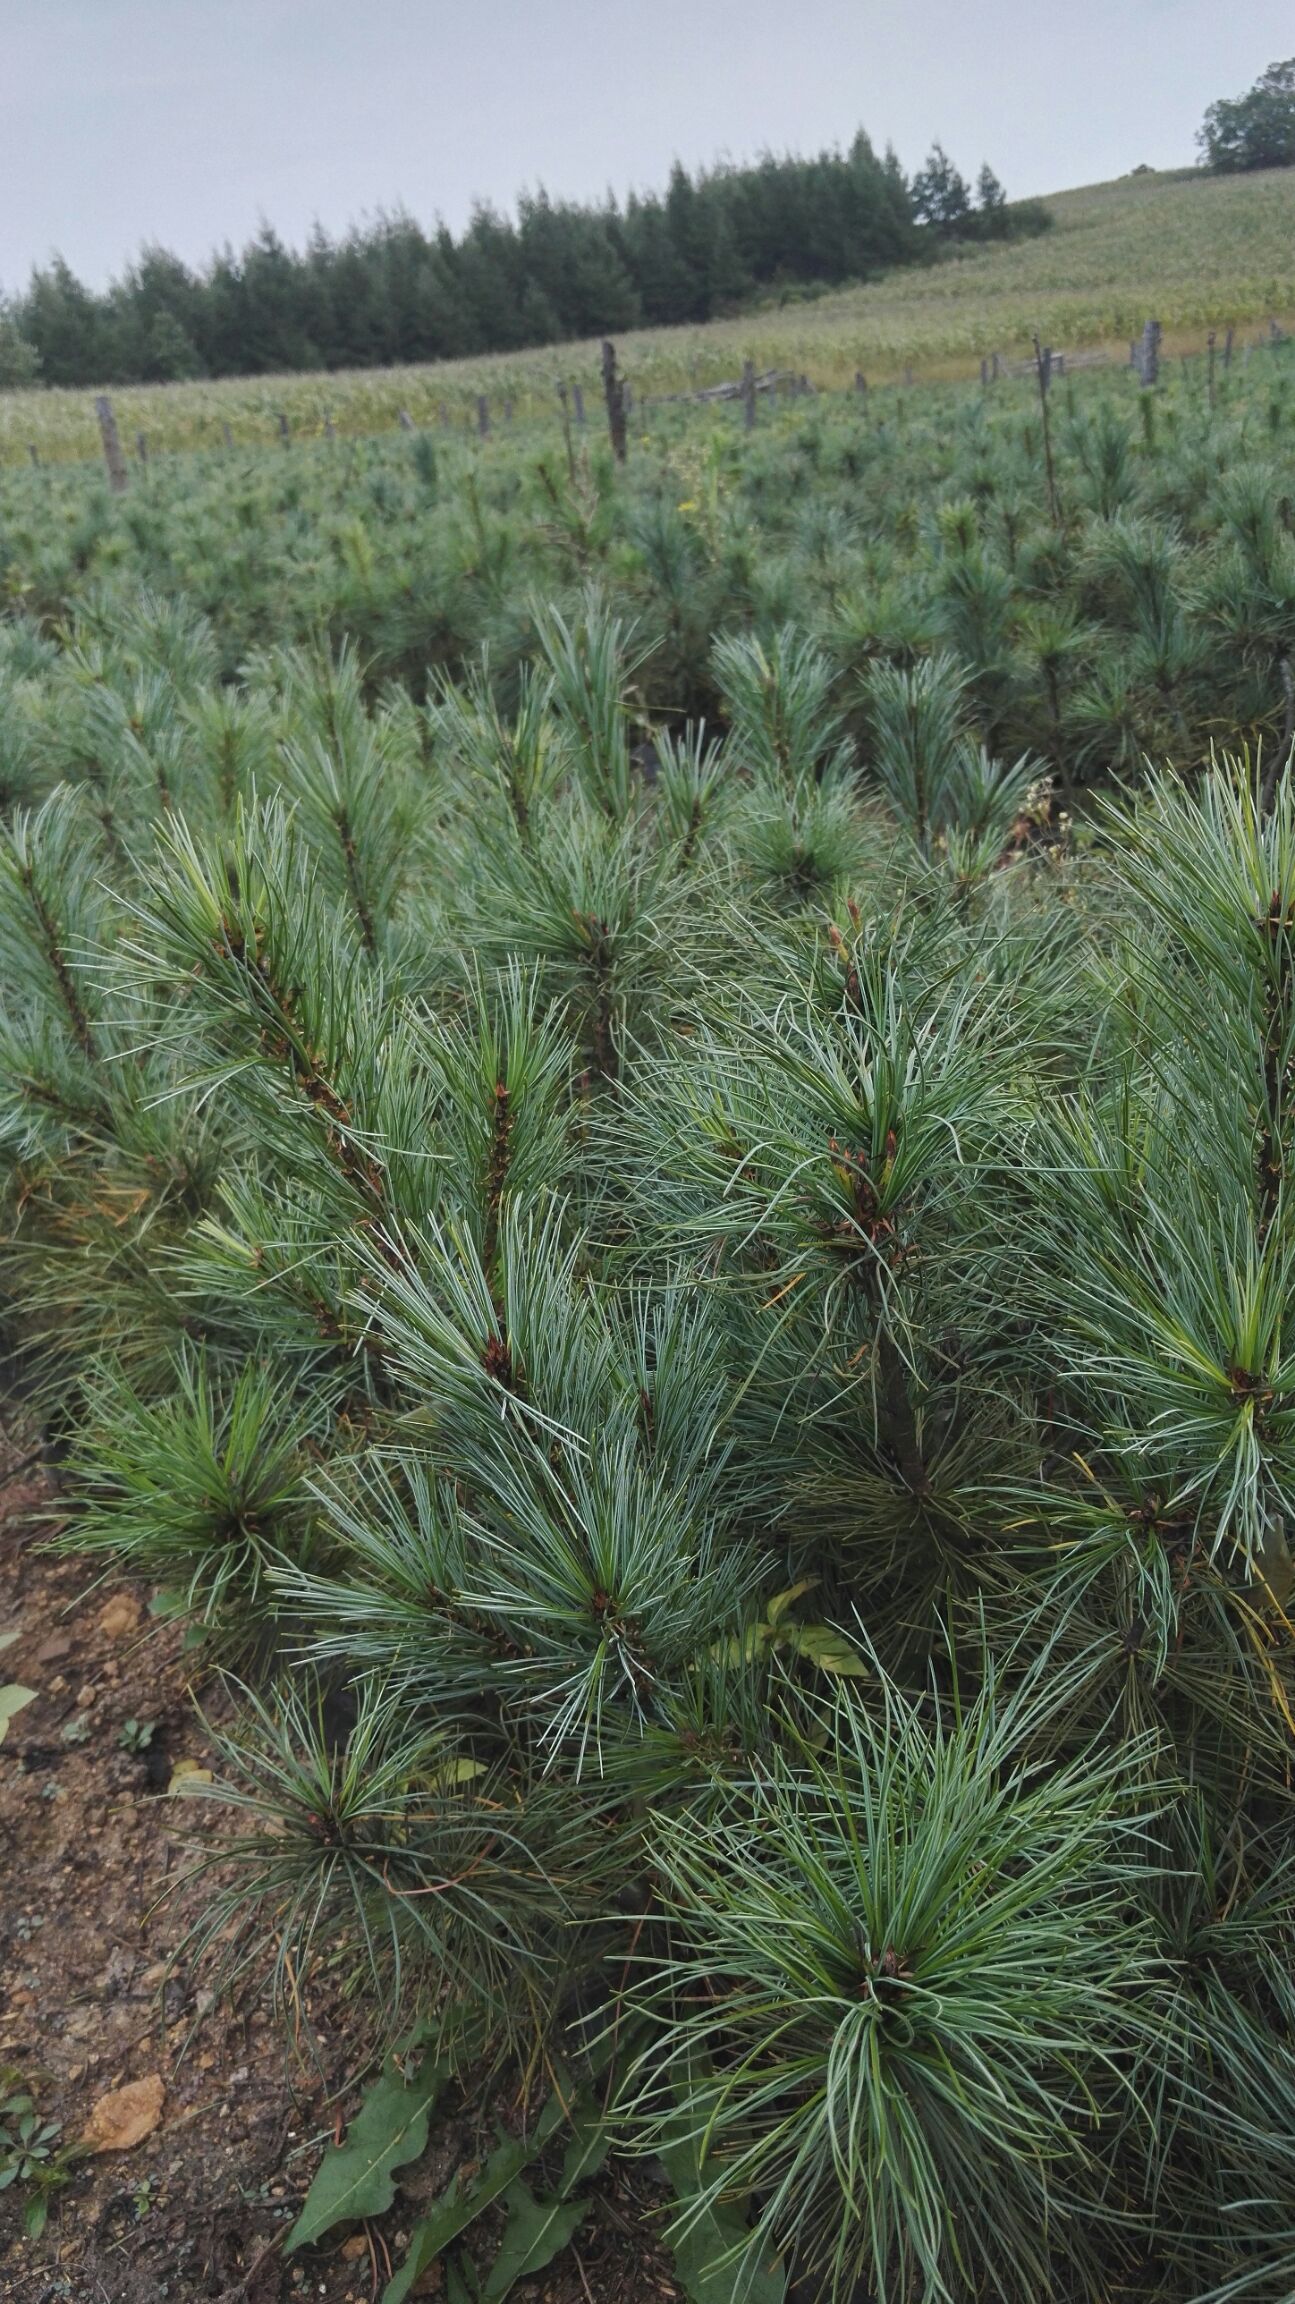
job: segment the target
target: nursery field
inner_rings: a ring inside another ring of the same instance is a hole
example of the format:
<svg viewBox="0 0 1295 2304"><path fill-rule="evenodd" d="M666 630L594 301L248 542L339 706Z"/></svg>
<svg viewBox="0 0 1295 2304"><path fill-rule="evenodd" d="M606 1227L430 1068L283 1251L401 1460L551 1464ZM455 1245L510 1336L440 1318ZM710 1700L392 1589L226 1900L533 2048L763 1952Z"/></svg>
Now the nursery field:
<svg viewBox="0 0 1295 2304"><path fill-rule="evenodd" d="M154 457L117 496L91 463L0 474L0 1300L11 1403L59 1476L58 1574L121 1580L149 1606L171 1675L201 1675L200 1763L168 1761L184 1970L222 2007L273 2015L299 2067L325 2027L364 2102L306 2182L262 2197L262 2250L221 2294L700 2304L1283 2303L1295 2289L1295 1292L1295 345L1140 390L1127 372L798 399L772 408L661 408L619 466L593 433L407 434ZM93 2193L75 2088L31 2055L0 2112L0 2243L35 2297ZM36 1637L6 1651L1 1760L29 1773L32 1847L58 1820Z"/></svg>
<svg viewBox="0 0 1295 2304"><path fill-rule="evenodd" d="M1289 170L1231 176L1150 173L1050 197L1056 228L1045 236L996 247L971 247L925 269L904 269L868 285L692 328L661 328L624 336L619 350L637 398L694 390L737 375L748 356L759 369L805 374L820 389L845 389L860 370L874 383L900 381L908 368L925 380L966 378L994 353L1015 361L1029 356L1035 331L1059 349L1101 351L1120 361L1148 317L1160 318L1169 351L1200 351L1210 330L1262 338L1271 320L1295 328L1295 186ZM329 422L345 437L394 431L402 410L420 426L476 424L478 396L488 396L496 429L511 419L556 429L556 385L579 383L592 407L599 388L599 346L590 342L426 367L119 388L113 397L128 445L143 431L152 454L221 445L226 425L236 442L277 441L281 414L299 438L319 438ZM90 394L63 390L0 393L0 463L95 457L99 440Z"/></svg>

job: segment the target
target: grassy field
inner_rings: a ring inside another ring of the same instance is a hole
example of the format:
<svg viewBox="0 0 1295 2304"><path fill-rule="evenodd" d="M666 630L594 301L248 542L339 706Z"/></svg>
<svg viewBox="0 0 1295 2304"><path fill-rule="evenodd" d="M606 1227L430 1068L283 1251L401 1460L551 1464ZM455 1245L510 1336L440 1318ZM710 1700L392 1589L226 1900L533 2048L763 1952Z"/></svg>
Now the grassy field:
<svg viewBox="0 0 1295 2304"><path fill-rule="evenodd" d="M874 382L965 376L989 353L1021 358L1036 331L1060 349L1101 349L1119 358L1149 313L1161 318L1170 351L1197 348L1211 327L1251 333L1295 320L1295 170L1232 178L1153 173L1053 196L1056 229L1046 237L999 249L972 249L926 271L903 271L869 285L700 327L642 331L622 339L622 361L640 396L674 392L736 375L743 359L807 374L819 388L844 388L860 368ZM273 439L281 411L297 435L320 435L330 419L340 434L363 437L395 428L402 408L419 424L474 421L477 394L489 394L496 425L511 402L515 419L552 412L554 385L564 378L597 392L598 346L588 343L424 367L120 389L113 398L128 447L144 432L151 453L221 445L226 425L236 441ZM81 391L44 390L0 395L0 462L78 459L99 453L92 397Z"/></svg>

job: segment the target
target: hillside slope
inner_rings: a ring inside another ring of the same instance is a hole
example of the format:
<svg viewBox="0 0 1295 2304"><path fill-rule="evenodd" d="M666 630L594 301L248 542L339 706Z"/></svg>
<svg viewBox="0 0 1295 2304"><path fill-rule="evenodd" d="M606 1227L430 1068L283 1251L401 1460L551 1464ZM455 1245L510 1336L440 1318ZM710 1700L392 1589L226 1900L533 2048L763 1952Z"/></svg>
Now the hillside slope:
<svg viewBox="0 0 1295 2304"><path fill-rule="evenodd" d="M879 282L841 299L837 328L857 327L879 366L961 362L993 349L1023 354L1035 329L1057 345L1121 350L1150 313L1161 319L1168 339L1198 341L1209 328L1243 327L1295 312L1295 170L1244 177L1147 175L1059 194L1046 202L1057 222L1051 235L1003 249L978 251L922 274Z"/></svg>
<svg viewBox="0 0 1295 2304"><path fill-rule="evenodd" d="M930 269L904 272L815 301L690 331L662 331L625 340L625 359L651 389L700 359L703 368L731 373L746 349L765 364L802 368L823 385L848 383L857 367L879 380L898 377L907 364L926 376L965 373L989 352L1023 357L1035 330L1058 347L1124 351L1149 314L1161 319L1169 346L1200 344L1209 328L1246 330L1295 315L1295 170L1222 178L1186 173L1135 176L1051 196L1046 203L1057 221L1051 234L1005 247L971 248Z"/></svg>

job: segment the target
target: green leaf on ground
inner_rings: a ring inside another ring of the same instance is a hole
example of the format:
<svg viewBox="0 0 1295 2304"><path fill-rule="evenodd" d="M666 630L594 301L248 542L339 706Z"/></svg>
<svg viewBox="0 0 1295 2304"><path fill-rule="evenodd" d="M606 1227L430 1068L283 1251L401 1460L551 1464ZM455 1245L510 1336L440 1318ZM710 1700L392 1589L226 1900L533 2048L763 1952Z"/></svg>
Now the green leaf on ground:
<svg viewBox="0 0 1295 2304"><path fill-rule="evenodd" d="M417 2281L485 2209L504 2196L510 2197L510 2217L515 2212L510 2190L569 2117L572 2132L566 2150L556 2200L530 2204L540 2213L565 2207L567 2193L601 2163L608 2146L596 2108L588 2098L568 2095L564 2086L548 2098L528 2138L505 2138L468 2182L456 2178L413 2228L408 2254L384 2290L381 2304L403 2304ZM525 2215L525 2203L517 2202L515 2213ZM553 2244L554 2254L566 2241L558 2237ZM489 2285L483 2293L493 2299L497 2291ZM532 2237L532 2245L539 2245L538 2227ZM520 2270L512 2272L510 2280L521 2276Z"/></svg>
<svg viewBox="0 0 1295 2304"><path fill-rule="evenodd" d="M786 2272L777 2263L752 2264L746 2254L751 2240L744 2201L734 2200L708 2204L700 2213L690 2215L686 2227L676 2235L667 2231L677 2274L690 2304L733 2304L739 2263L742 2267L741 2304L785 2304ZM682 2208L687 2211L703 2186L696 2138L685 2136L661 2150L661 2158Z"/></svg>
<svg viewBox="0 0 1295 2304"><path fill-rule="evenodd" d="M480 2291L471 2265L450 2260L446 2267L446 2304L479 2304Z"/></svg>
<svg viewBox="0 0 1295 2304"><path fill-rule="evenodd" d="M501 2304L518 2279L545 2267L568 2242L587 2212L588 2202L566 2201L556 2197L538 2201L520 2178L509 2187L503 2198L509 2217L497 2256L482 2291L484 2304Z"/></svg>
<svg viewBox="0 0 1295 2304"><path fill-rule="evenodd" d="M375 2216L389 2208L395 2195L394 2172L418 2157L426 2146L429 2112L448 2075L444 2067L429 2059L410 2082L405 2080L392 2060L369 2090L342 2143L326 2152L299 2216L285 2240L285 2254L316 2240L339 2223Z"/></svg>
<svg viewBox="0 0 1295 2304"><path fill-rule="evenodd" d="M463 2184L457 2176L433 2206L413 2227L408 2255L383 2292L382 2304L402 2304L417 2280L478 2216L501 2196L534 2156L535 2145L509 2138L499 2145L472 2179Z"/></svg>
<svg viewBox="0 0 1295 2304"><path fill-rule="evenodd" d="M18 1712L35 1699L37 1692L16 1683L0 1685L0 1743L4 1740L10 1721Z"/></svg>
<svg viewBox="0 0 1295 2304"><path fill-rule="evenodd" d="M780 1642L825 1672L835 1676L854 1677L870 1677L869 1667L842 1632L824 1623L788 1624L782 1631Z"/></svg>

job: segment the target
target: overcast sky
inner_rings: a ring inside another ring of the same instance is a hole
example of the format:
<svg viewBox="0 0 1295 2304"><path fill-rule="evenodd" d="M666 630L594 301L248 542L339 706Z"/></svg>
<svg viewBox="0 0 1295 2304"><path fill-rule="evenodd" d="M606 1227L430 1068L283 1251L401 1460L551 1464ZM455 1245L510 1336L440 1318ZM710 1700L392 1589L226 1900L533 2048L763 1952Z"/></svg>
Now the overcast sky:
<svg viewBox="0 0 1295 2304"><path fill-rule="evenodd" d="M595 0L0 0L0 284L14 289L55 249L96 285L152 240L196 262L225 240L241 243L264 217L297 243L316 217L332 230L385 206L461 226L478 196L505 207L527 185L578 198L662 184L676 155L690 165L848 140L859 123L913 169L937 135L968 174L987 157L1015 196L1116 176L1136 164L1188 165L1205 103L1245 88L1268 63L1295 50L1292 0Z"/></svg>

